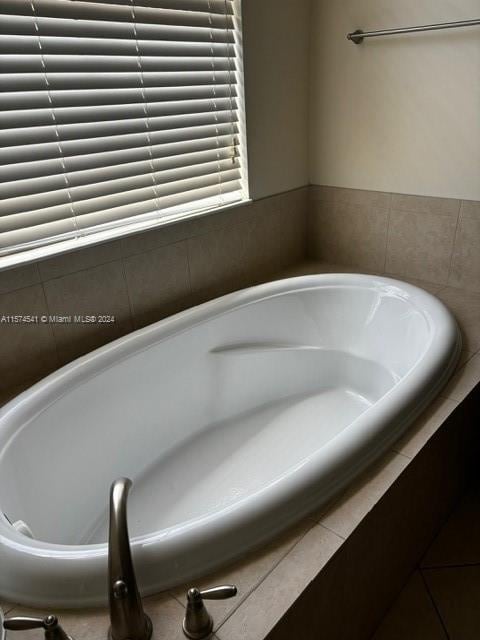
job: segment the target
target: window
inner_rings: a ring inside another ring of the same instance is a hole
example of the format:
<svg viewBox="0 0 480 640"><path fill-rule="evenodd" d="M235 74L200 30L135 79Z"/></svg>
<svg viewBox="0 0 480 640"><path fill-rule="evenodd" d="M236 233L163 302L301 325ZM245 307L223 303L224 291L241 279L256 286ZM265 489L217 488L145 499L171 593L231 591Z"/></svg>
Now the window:
<svg viewBox="0 0 480 640"><path fill-rule="evenodd" d="M245 199L247 195L245 151L243 140L242 67L239 0L0 0L1 91L0 96L0 264L12 264L66 250Z"/></svg>

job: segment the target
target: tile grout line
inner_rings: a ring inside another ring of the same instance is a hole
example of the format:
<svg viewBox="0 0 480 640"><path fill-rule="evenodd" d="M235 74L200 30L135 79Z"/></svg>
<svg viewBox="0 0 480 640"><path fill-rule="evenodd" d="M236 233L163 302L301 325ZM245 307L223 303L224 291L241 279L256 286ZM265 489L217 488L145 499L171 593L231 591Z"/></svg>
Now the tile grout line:
<svg viewBox="0 0 480 640"><path fill-rule="evenodd" d="M111 260L101 261L90 266L63 274L52 278L42 278L38 260L35 264L37 273L40 279L39 282L24 286L6 290L2 295L16 292L42 282L47 282L78 273L127 258L144 254L166 247L172 246L181 242L186 242L191 239L214 233L219 229L222 229L228 226L228 222L219 222L218 229L195 233L165 244L160 244L147 251L138 251L131 253L122 251L120 256ZM256 203L262 201L281 197L289 193L299 192L308 187L303 186L284 192L267 196L258 200L252 200L250 204L238 206L238 208L245 207L251 207ZM385 257L383 273L386 273L386 258L388 251L388 241L390 230L390 224L392 208L392 199L394 194L389 193L390 199L389 211L387 227L387 238L386 242L387 252ZM447 283L431 283L440 285L440 289L436 293L436 295L445 289L451 287L447 279ZM144 233L146 234L163 227L160 226L138 234L133 234L125 236L125 238L131 238ZM460 287L452 287L459 291L467 293L477 293L476 291ZM460 200L459 211L457 216L456 231L459 226L461 209L463 200ZM335 204L335 200L325 200L319 199L318 202L329 204ZM107 244L108 243L101 243L98 245L92 245L93 248ZM405 210L404 213L418 213L415 211ZM74 251L81 253L84 249L82 248ZM453 248L450 258L451 263L453 259ZM391 274L397 277L403 277L399 274ZM166 225L165 228L175 225ZM68 253L59 255L70 255ZM13 270L20 267L13 267ZM48 259L55 259L54 255L53 257ZM443 216L448 214L439 214ZM119 239L121 242L124 238Z"/></svg>
<svg viewBox="0 0 480 640"><path fill-rule="evenodd" d="M353 531L346 537L325 524L324 523L323 521L328 514L328 510L317 522L317 525L320 526L330 532L339 537L344 543L347 539L347 537L349 537ZM354 531L357 528L358 524L354 527Z"/></svg>
<svg viewBox="0 0 480 640"><path fill-rule="evenodd" d="M191 261L191 254L190 256L191 251L189 239L188 238L185 242L186 255L187 267L188 276L189 294L192 297L194 294L192 282Z"/></svg>
<svg viewBox="0 0 480 640"><path fill-rule="evenodd" d="M387 223L385 243L385 252L383 270L383 274L385 274L387 269L387 261L389 241L390 225L392 209L393 194L389 192L389 203L388 210Z"/></svg>
<svg viewBox="0 0 480 640"><path fill-rule="evenodd" d="M407 455L402 452L398 451L395 451L396 454L399 455L409 461L411 461L413 459L412 457ZM405 432L408 433L408 430Z"/></svg>
<svg viewBox="0 0 480 640"><path fill-rule="evenodd" d="M463 207L463 200L459 200L459 208L457 214L457 219L453 238L452 249L449 264L447 279L447 283L450 283L451 279L454 257L456 244L459 231L460 223Z"/></svg>
<svg viewBox="0 0 480 640"><path fill-rule="evenodd" d="M248 591L236 607L231 610L219 623L214 630L215 633L226 623L229 618L233 616L246 601L260 586L271 574L287 557L313 528L320 525L313 520L309 520L310 526L302 534L299 538L271 567L264 576L259 579Z"/></svg>
<svg viewBox="0 0 480 640"><path fill-rule="evenodd" d="M302 535L297 542L293 543L291 547L288 548L268 571L268 573L258 579L243 595L237 602L236 606L233 607L231 611L224 616L215 628L217 631L230 616L234 614L243 603L274 569L290 552L303 537L314 527L319 523L312 519L307 520L311 525ZM177 596L173 591L168 591L169 595L175 599L180 604L185 607L184 603Z"/></svg>
<svg viewBox="0 0 480 640"><path fill-rule="evenodd" d="M122 273L124 283L126 290L127 297L130 313L131 322L132 326L132 330L135 330L136 326L136 316L135 318L133 303L131 297L130 290L126 273L126 268L125 259L122 257L121 259Z"/></svg>
<svg viewBox="0 0 480 640"><path fill-rule="evenodd" d="M54 325L49 322L47 322L53 342L57 369L61 364L59 346L57 343L57 341L54 330ZM45 283L41 280L40 285L42 289L46 307L48 315L52 315L51 312L45 287Z"/></svg>
<svg viewBox="0 0 480 640"><path fill-rule="evenodd" d="M442 616L435 600L431 592L426 579L423 572L422 568L419 568L418 570L422 580L424 587L426 591L437 616L438 620L440 623L445 634L446 640L450 640L450 636Z"/></svg>
<svg viewBox="0 0 480 640"><path fill-rule="evenodd" d="M411 462L413 459L413 457L406 454L395 448L395 447L396 446L392 447L391 451L398 455L399 455L408 460L408 462ZM405 433L408 433L408 429L407 429ZM414 425L412 424L411 426L413 427Z"/></svg>

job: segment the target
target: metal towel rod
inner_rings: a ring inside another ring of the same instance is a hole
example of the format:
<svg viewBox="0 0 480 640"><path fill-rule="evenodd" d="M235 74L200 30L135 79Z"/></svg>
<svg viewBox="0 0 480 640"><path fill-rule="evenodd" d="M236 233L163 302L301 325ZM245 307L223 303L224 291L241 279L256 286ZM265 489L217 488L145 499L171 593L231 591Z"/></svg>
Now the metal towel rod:
<svg viewBox="0 0 480 640"><path fill-rule="evenodd" d="M354 32L347 34L347 39L357 44L361 44L365 38L385 36L409 33L447 29L473 26L480 25L480 18L478 19L462 21L418 26L383 30L365 32L359 29Z"/></svg>

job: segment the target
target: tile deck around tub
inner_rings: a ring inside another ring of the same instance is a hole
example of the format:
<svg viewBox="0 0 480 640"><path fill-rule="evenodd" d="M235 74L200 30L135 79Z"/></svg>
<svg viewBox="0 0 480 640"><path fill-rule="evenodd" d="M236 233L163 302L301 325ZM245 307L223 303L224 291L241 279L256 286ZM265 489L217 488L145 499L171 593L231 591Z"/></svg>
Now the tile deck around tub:
<svg viewBox="0 0 480 640"><path fill-rule="evenodd" d="M231 600L208 603L215 620L215 640L263 640L313 579L329 561L432 437L452 412L480 380L480 297L454 288L412 278L412 283L438 295L457 317L464 336L464 348L456 373L440 395L416 421L404 436L379 460L363 474L343 493L323 509L298 524L266 546L238 562L199 581L197 586L204 587L227 582L238 584L239 595ZM152 617L154 628L154 640L184 638L181 627L184 610L186 585L160 595L144 598L145 611ZM62 625L77 640L98 640L106 638L109 623L106 609L58 612ZM289 277L311 273L356 272L355 268L316 262L306 262L282 272L278 277ZM48 612L28 609L3 602L3 610L11 615L23 614L40 615ZM31 638L31 632L17 632L16 637L20 640ZM425 609L424 614L428 623L429 612ZM411 592L415 592L415 585L411 585ZM411 593L407 589L405 599Z"/></svg>

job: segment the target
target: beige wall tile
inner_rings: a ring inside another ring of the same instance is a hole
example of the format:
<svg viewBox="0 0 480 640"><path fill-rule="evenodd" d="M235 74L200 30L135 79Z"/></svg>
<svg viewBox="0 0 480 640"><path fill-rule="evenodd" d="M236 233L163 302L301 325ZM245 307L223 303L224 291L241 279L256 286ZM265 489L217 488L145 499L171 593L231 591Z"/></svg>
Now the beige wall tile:
<svg viewBox="0 0 480 640"><path fill-rule="evenodd" d="M40 277L37 264L33 263L31 264L1 271L0 274L0 294L6 293L12 291L35 284L40 283Z"/></svg>
<svg viewBox="0 0 480 640"><path fill-rule="evenodd" d="M422 414L394 446L394 450L412 459L425 445L456 407L458 404L456 401L441 397L435 400Z"/></svg>
<svg viewBox="0 0 480 640"><path fill-rule="evenodd" d="M21 384L25 381L40 378L54 370L58 365L54 341L51 326L40 322L36 324L14 324L0 323L0 389L7 389ZM0 296L0 316L7 315L48 315L48 310L42 285L38 284Z"/></svg>
<svg viewBox="0 0 480 640"><path fill-rule="evenodd" d="M216 633L220 640L258 640L265 637L296 599L337 551L342 543L342 539L320 525L316 525L305 535L235 612L220 628Z"/></svg>
<svg viewBox="0 0 480 640"><path fill-rule="evenodd" d="M308 227L308 249L309 257L319 259L337 264L342 263L380 272L384 270L388 215L388 209L383 209L362 205L317 203L310 212Z"/></svg>
<svg viewBox="0 0 480 640"><path fill-rule="evenodd" d="M0 407L2 406L33 385L38 379L33 378L31 379L27 379L20 384L15 386L10 386L5 389L0 389Z"/></svg>
<svg viewBox="0 0 480 640"><path fill-rule="evenodd" d="M480 294L463 291L463 290L450 287L447 287L440 290L437 295L447 306L454 314L461 330L463 342L462 347L468 351L477 352L480 348Z"/></svg>
<svg viewBox="0 0 480 640"><path fill-rule="evenodd" d="M445 640L445 635L442 625L420 573L416 571L410 578L392 607L371 639L373 640Z"/></svg>
<svg viewBox="0 0 480 640"><path fill-rule="evenodd" d="M313 185L311 188L311 199L314 201L319 201L335 203L352 204L362 205L371 207L387 209L390 207L391 198L391 194L383 192L355 189L327 186L319 186Z"/></svg>
<svg viewBox="0 0 480 640"><path fill-rule="evenodd" d="M54 257L50 259L39 262L39 269L42 280L45 281L65 275L117 260L122 257L122 249L121 240L115 241L84 248Z"/></svg>
<svg viewBox="0 0 480 640"><path fill-rule="evenodd" d="M459 370L454 376L445 388L442 393L443 396L460 402L469 394L480 381L480 354L476 354L462 367Z"/></svg>
<svg viewBox="0 0 480 640"><path fill-rule="evenodd" d="M306 519L291 528L272 542L256 552L248 555L236 563L195 582L196 587L202 589L223 584L234 584L238 590L237 596L226 600L212 601L208 603L208 609L214 619L214 628L217 629L234 610L238 608L253 590L287 554L308 530L315 526L315 521ZM176 588L172 593L181 603L185 602L187 591L191 584Z"/></svg>
<svg viewBox="0 0 480 640"><path fill-rule="evenodd" d="M69 361L131 331L132 323L122 261L116 261L55 279L45 283L45 291L50 315L96 315L103 314L115 316L115 322L108 324L82 323L52 324L60 361L64 363Z"/></svg>
<svg viewBox="0 0 480 640"><path fill-rule="evenodd" d="M369 270L352 266L327 262L323 262L318 260L310 260L299 262L290 267L289 267L282 272L282 277L292 277L306 275L337 273L359 273L360 271L364 273L369 273Z"/></svg>
<svg viewBox="0 0 480 640"><path fill-rule="evenodd" d="M460 208L461 201L456 199L442 198L423 196L400 194L392 194L392 199L391 206L393 210L408 212L448 216L449 218L457 219Z"/></svg>
<svg viewBox="0 0 480 640"><path fill-rule="evenodd" d="M344 538L349 536L408 465L409 461L405 456L392 452L387 454L364 474L359 478L335 501L319 517L319 522L326 527Z"/></svg>
<svg viewBox="0 0 480 640"><path fill-rule="evenodd" d="M264 200L258 200L260 201L241 203L233 206L227 209L219 211L214 210L205 214L194 217L188 220L188 226L189 232L188 237L194 237L198 235L202 235L213 232L224 227L230 226L244 222L250 219L253 214L253 207L257 202L261 202Z"/></svg>
<svg viewBox="0 0 480 640"><path fill-rule="evenodd" d="M208 298L215 297L248 285L252 283L252 271L256 272L256 277L261 278L260 268L265 264L263 248L258 227L262 222L248 221L237 225L221 228L214 232L193 238L188 240L188 248L192 290Z"/></svg>
<svg viewBox="0 0 480 640"><path fill-rule="evenodd" d="M129 294L133 311L135 327L144 326L183 309L189 304L190 287L187 250L187 246L185 242L178 243L133 256L125 259L125 268Z"/></svg>
<svg viewBox="0 0 480 640"><path fill-rule="evenodd" d="M459 223L456 235L449 280L449 284L470 290L480 292L480 203L470 202L463 202L460 217Z"/></svg>
<svg viewBox="0 0 480 640"><path fill-rule="evenodd" d="M385 192L364 190L360 189L354 189L336 188L335 197L335 201L339 203L350 204L354 204L373 208L386 209L390 208L391 198L391 194Z"/></svg>
<svg viewBox="0 0 480 640"><path fill-rule="evenodd" d="M306 247L306 200L302 192L293 192L280 197L276 197L263 200L253 206L253 215L250 222L251 227L251 249L252 262L250 272L254 279L257 271L260 278L285 268L304 259Z"/></svg>
<svg viewBox="0 0 480 640"><path fill-rule="evenodd" d="M309 190L305 188L267 198L255 203L243 204L224 211L201 216L111 242L83 249L19 268L0 272L0 293L24 288L43 279L52 307L50 313L66 314L106 305L115 308L120 321L113 327L57 326L53 329L58 342L60 356L63 363L131 330L125 287L120 278L120 256L124 257L137 318L137 327L196 303L229 291L273 278L281 269L305 257L305 217ZM174 255L180 250L168 248L183 238L196 238L200 236L205 238L192 243L197 292L197 299L185 297L185 260L181 257L177 267ZM17 366L15 373L3 383L15 386L49 371L52 367L31 367L24 358L25 365ZM159 287L158 268L163 268L163 284ZM165 252L152 252L165 246ZM64 280L69 275L77 277Z"/></svg>
<svg viewBox="0 0 480 640"><path fill-rule="evenodd" d="M179 242L191 236L192 234L192 221L188 220L187 221L164 225L157 228L147 230L139 233L133 234L122 239L122 251L124 256L129 256L144 253L152 250L158 248Z"/></svg>
<svg viewBox="0 0 480 640"><path fill-rule="evenodd" d="M14 608L15 605L12 604L5 601L0 601L0 607L3 611L5 615L7 613L10 611Z"/></svg>
<svg viewBox="0 0 480 640"><path fill-rule="evenodd" d="M385 276L394 278L412 284L429 292L430 293L435 294L439 292L443 287L443 285L437 283L433 283L422 279L403 276L398 276L391 274L386 273Z"/></svg>
<svg viewBox="0 0 480 640"><path fill-rule="evenodd" d="M455 372L459 370L467 362L475 355L475 352L470 351L465 349L462 349L460 355L455 371Z"/></svg>
<svg viewBox="0 0 480 640"><path fill-rule="evenodd" d="M183 606L178 603L175 599L166 594L161 594L144 599L144 604L145 612L150 616L153 627L153 631L152 640L186 640L182 628L182 624L185 611Z"/></svg>
<svg viewBox="0 0 480 640"><path fill-rule="evenodd" d="M386 264L386 272L400 276L419 278L435 283L445 284L448 278L457 220L455 216L426 212L412 213L392 209L390 216Z"/></svg>
<svg viewBox="0 0 480 640"><path fill-rule="evenodd" d="M463 200L461 206L461 212L464 217L470 219L476 220L480 219L480 201Z"/></svg>
<svg viewBox="0 0 480 640"><path fill-rule="evenodd" d="M334 203L336 195L337 188L335 187L324 185L312 185L310 188L310 203L319 202L327 202Z"/></svg>

